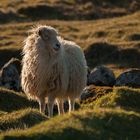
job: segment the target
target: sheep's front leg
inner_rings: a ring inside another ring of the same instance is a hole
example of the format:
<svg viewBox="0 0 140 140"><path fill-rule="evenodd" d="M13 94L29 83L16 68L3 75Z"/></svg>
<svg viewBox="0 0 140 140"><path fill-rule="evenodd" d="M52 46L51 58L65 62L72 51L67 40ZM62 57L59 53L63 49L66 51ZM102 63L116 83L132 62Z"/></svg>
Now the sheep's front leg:
<svg viewBox="0 0 140 140"><path fill-rule="evenodd" d="M48 97L48 105L47 103L48 111L48 116L51 117L53 116L53 110L54 102L55 98L51 97Z"/></svg>
<svg viewBox="0 0 140 140"><path fill-rule="evenodd" d="M41 113L45 113L45 106L46 106L45 102L45 98L40 98L39 101L39 108Z"/></svg>
<svg viewBox="0 0 140 140"><path fill-rule="evenodd" d="M64 104L62 99L57 99L58 112L59 114L60 116L60 114L64 114Z"/></svg>
<svg viewBox="0 0 140 140"><path fill-rule="evenodd" d="M69 99L69 112L76 110L75 109L75 100L70 98Z"/></svg>

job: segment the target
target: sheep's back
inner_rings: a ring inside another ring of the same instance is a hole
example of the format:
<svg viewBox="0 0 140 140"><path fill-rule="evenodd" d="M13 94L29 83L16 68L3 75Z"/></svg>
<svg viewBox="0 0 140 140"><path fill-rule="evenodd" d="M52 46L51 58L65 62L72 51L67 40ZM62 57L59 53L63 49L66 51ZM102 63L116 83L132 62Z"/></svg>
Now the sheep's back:
<svg viewBox="0 0 140 140"><path fill-rule="evenodd" d="M87 71L86 66L86 62L83 52L79 46L72 42L68 42L70 41L66 42L65 41L64 45L66 56L66 63L69 74L68 74L69 76L67 92L71 93L70 96L74 97L78 97L82 91L86 84Z"/></svg>

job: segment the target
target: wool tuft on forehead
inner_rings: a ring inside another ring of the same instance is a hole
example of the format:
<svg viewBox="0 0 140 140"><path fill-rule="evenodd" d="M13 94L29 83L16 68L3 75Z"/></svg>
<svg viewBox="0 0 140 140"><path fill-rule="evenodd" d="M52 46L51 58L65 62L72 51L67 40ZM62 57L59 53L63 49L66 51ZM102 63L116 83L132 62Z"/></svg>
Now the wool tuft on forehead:
<svg viewBox="0 0 140 140"><path fill-rule="evenodd" d="M54 28L50 26L43 25L39 25L37 26L33 26L31 30L28 31L28 33L33 34L38 34L39 32L39 31L51 33L50 34L58 35L58 31Z"/></svg>

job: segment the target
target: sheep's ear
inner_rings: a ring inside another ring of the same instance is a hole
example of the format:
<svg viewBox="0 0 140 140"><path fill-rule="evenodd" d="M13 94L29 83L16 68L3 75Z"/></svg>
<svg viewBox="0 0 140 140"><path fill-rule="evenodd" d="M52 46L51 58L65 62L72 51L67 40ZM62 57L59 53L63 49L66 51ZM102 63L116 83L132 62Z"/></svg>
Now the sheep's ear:
<svg viewBox="0 0 140 140"><path fill-rule="evenodd" d="M41 36L41 30L38 31L39 36Z"/></svg>
<svg viewBox="0 0 140 140"><path fill-rule="evenodd" d="M43 40L48 40L49 38L47 31L40 30L38 31L39 37L40 35Z"/></svg>

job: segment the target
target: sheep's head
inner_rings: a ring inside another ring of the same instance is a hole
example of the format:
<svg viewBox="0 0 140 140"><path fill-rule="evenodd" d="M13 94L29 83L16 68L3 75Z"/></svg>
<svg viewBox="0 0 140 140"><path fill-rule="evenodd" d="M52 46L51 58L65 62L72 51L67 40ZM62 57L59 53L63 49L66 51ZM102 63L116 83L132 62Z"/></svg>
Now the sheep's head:
<svg viewBox="0 0 140 140"><path fill-rule="evenodd" d="M46 47L50 50L54 52L55 50L55 52L59 51L59 50L61 46L61 45L58 38L59 38L58 35L58 33L53 27L49 26L39 26L37 30L38 35L39 35L42 40L46 45Z"/></svg>

